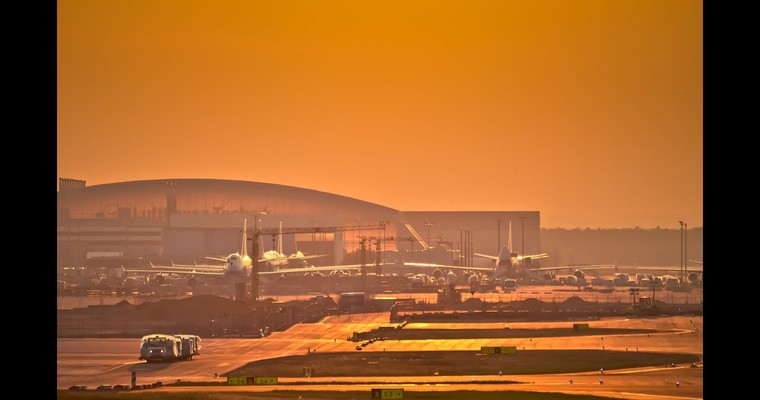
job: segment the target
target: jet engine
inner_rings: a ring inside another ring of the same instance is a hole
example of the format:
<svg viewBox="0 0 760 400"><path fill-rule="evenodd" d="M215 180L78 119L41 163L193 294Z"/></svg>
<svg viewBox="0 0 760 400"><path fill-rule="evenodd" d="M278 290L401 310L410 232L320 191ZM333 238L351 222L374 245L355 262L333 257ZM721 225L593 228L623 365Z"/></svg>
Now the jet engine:
<svg viewBox="0 0 760 400"><path fill-rule="evenodd" d="M701 276L699 273L695 272L692 272L688 274L688 281L692 283L699 283L701 280Z"/></svg>
<svg viewBox="0 0 760 400"><path fill-rule="evenodd" d="M480 283L480 277L476 274L474 274L470 276L469 275L468 282L470 286L470 291L473 296L476 291Z"/></svg>

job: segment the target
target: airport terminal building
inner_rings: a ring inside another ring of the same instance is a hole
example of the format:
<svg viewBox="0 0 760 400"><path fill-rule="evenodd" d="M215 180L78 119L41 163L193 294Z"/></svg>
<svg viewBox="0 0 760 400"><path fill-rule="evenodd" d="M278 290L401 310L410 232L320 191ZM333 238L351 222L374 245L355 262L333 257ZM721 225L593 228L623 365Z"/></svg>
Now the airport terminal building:
<svg viewBox="0 0 760 400"><path fill-rule="evenodd" d="M470 257L473 252L497 255L499 247L507 245L511 223L513 251L529 254L540 252L540 212L533 211L402 211L356 199L315 190L268 183L209 179L169 179L136 181L87 186L84 180L60 178L57 196L57 266L119 266L144 267L149 262L205 263L204 256L225 255L241 250L243 221L247 219L247 228L277 229L281 221L283 228L343 227L334 233L303 233L282 235L282 249L285 254L296 252L329 254L313 261L315 265L338 264L355 261L363 238L374 252L379 238L384 254L401 254L406 261L450 263L482 263L479 259ZM276 248L277 235L262 235L259 246L263 251ZM423 253L423 242L433 248Z"/></svg>

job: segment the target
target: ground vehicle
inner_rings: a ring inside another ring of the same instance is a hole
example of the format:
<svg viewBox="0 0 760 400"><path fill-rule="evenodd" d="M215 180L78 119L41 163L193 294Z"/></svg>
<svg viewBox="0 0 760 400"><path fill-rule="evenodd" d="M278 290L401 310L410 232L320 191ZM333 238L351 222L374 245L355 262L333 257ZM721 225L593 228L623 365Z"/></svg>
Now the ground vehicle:
<svg viewBox="0 0 760 400"><path fill-rule="evenodd" d="M664 281L664 288L667 290L676 290L680 288L680 279L672 276L665 276L663 277Z"/></svg>
<svg viewBox="0 0 760 400"><path fill-rule="evenodd" d="M502 287L505 292L509 291L513 291L516 290L517 283L515 279L504 279L503 284L502 282Z"/></svg>
<svg viewBox="0 0 760 400"><path fill-rule="evenodd" d="M171 335L159 334L152 334L142 337L140 348L140 355L138 359L149 362L158 361L172 361L181 358L182 352L182 340Z"/></svg>
<svg viewBox="0 0 760 400"><path fill-rule="evenodd" d="M182 344L180 358L187 360L192 360L192 357L200 354L201 344L201 339L198 335L179 334L175 334L174 337L180 339Z"/></svg>
<svg viewBox="0 0 760 400"><path fill-rule="evenodd" d="M348 292L340 294L339 300L337 305L339 310L342 312L360 312L364 309L365 305L366 296L364 292Z"/></svg>

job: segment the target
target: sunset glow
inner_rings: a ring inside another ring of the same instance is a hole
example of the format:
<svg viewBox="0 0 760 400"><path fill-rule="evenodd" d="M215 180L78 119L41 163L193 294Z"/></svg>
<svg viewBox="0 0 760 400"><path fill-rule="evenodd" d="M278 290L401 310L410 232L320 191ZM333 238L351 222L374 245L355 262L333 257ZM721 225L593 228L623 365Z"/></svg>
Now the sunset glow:
<svg viewBox="0 0 760 400"><path fill-rule="evenodd" d="M58 2L58 176L86 180L88 185L159 178L212 178L277 183L344 195L402 210L540 210L542 227L678 227L681 219L694 228L703 225L703 55L702 2L686 0L386 1L307 1L68 0Z"/></svg>

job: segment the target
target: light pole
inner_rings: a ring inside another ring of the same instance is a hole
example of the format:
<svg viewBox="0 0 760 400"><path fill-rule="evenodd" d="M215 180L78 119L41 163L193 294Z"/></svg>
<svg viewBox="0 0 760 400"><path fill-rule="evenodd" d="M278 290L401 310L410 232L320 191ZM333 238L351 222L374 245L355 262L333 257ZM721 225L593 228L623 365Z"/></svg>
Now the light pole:
<svg viewBox="0 0 760 400"><path fill-rule="evenodd" d="M525 254L524 243L525 245L524 236L524 223L526 216L521 215L520 217L521 221L521 253L522 261L518 263L521 271L525 268L523 264L525 260Z"/></svg>
<svg viewBox="0 0 760 400"><path fill-rule="evenodd" d="M430 227L434 224L430 222L427 222L423 224L426 226L427 226L428 234L428 247L427 251L428 259L428 264L430 264L430 252L432 241L431 243L431 238Z"/></svg>
<svg viewBox="0 0 760 400"><path fill-rule="evenodd" d="M632 303L635 307L636 303L636 296L639 292L639 288L630 288L629 290L630 294L632 297Z"/></svg>
<svg viewBox="0 0 760 400"><path fill-rule="evenodd" d="M381 221L381 225L383 230L383 235L382 239L383 241L382 245L383 249L383 253L384 255L387 251L386 238L386 225L390 223L390 221Z"/></svg>
<svg viewBox="0 0 760 400"><path fill-rule="evenodd" d="M523 256L525 255L524 242L524 222L526 218L526 216L520 216L521 222L521 255Z"/></svg>
<svg viewBox="0 0 760 400"><path fill-rule="evenodd" d="M679 257L680 255L679 262L680 262L679 267L679 273L682 280L683 280L683 263L684 265L683 258L683 246L684 226L684 222L680 220L679 219L680 229L680 252Z"/></svg>
<svg viewBox="0 0 760 400"><path fill-rule="evenodd" d="M688 278L688 267L687 238L688 228L687 223L684 223L684 275L682 279L682 284L685 284Z"/></svg>

